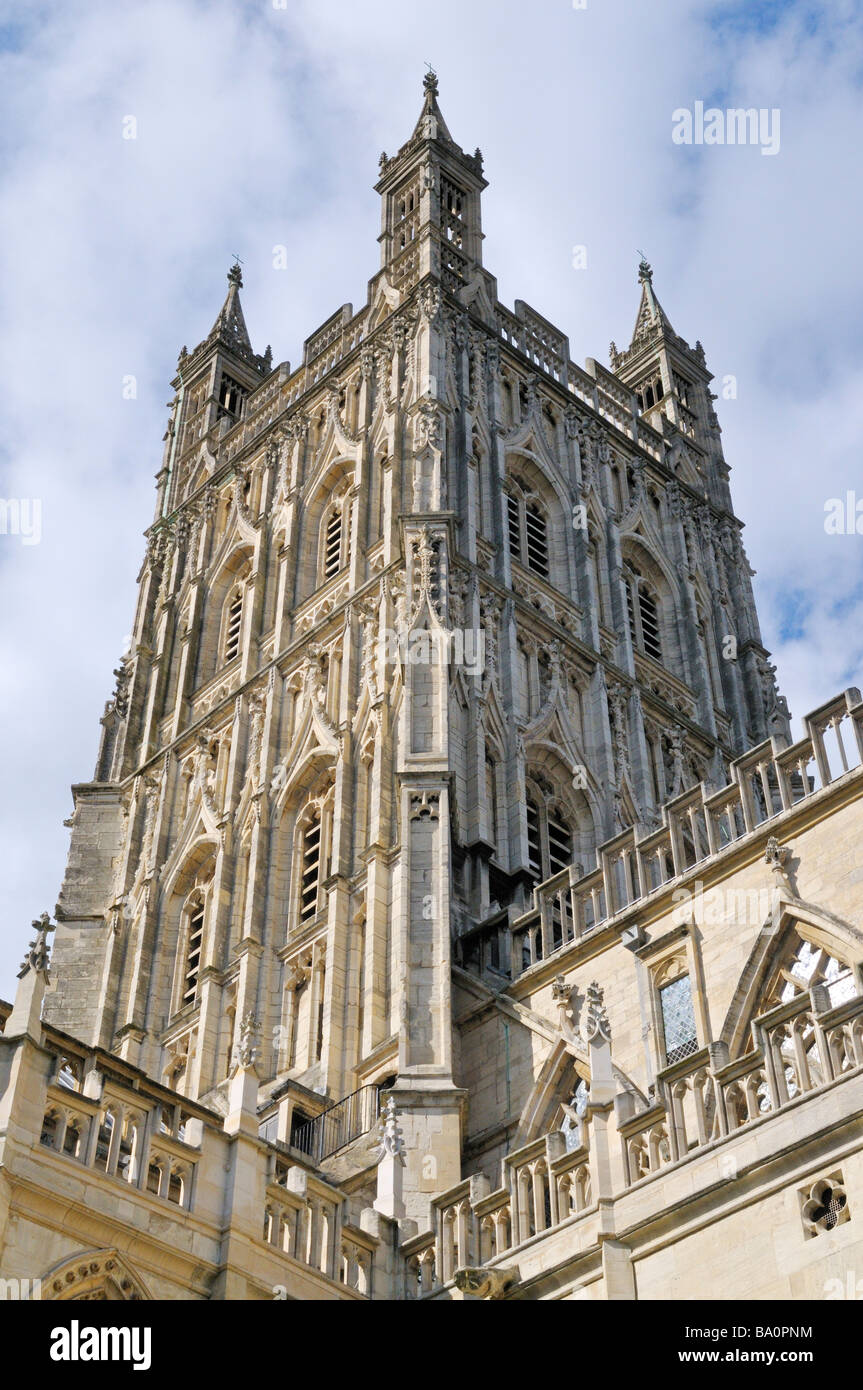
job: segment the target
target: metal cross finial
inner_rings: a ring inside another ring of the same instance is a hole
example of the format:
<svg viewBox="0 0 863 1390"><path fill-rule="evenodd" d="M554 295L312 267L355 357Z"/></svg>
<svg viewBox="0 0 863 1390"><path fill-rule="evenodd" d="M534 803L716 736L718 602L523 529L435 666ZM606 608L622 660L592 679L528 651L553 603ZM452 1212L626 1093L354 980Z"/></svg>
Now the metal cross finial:
<svg viewBox="0 0 863 1390"><path fill-rule="evenodd" d="M234 263L230 269L227 276L229 283L236 284L238 288L242 287L243 283L241 267L243 263L235 253Z"/></svg>
<svg viewBox="0 0 863 1390"><path fill-rule="evenodd" d="M639 279L642 281L652 281L652 268L647 260L646 255L642 250L637 250L641 259L639 266Z"/></svg>
<svg viewBox="0 0 863 1390"><path fill-rule="evenodd" d="M436 97L438 94L438 75L430 63L425 63L428 70L424 79L424 88L426 93Z"/></svg>

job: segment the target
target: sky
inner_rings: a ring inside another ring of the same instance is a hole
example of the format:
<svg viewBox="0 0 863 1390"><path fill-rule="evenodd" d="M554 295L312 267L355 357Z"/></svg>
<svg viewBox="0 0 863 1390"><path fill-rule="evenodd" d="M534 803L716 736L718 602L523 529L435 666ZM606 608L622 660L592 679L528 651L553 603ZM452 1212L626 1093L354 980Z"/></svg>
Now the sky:
<svg viewBox="0 0 863 1390"><path fill-rule="evenodd" d="M708 353L737 514L743 518L764 636L796 720L863 676L863 542L854 529L856 495L861 503L863 245L863 10L855 0L713 3L703 0L437 0L146 0L79 0L75 3L0 4L0 178L3 423L0 435L0 499L21 504L0 542L0 997L11 998L33 917L55 906L66 859L72 784L92 778L102 714L129 633L178 351L207 334L222 302L234 253L243 259L243 305L255 349L298 364L304 340L345 301L360 307L379 261L378 157L408 139L420 111L426 63L439 73L441 106L454 139L485 154L484 257L505 304L524 299L569 335L573 359L607 361L609 340L628 345L638 305L639 250L652 262L655 289L676 331ZM697 106L763 109L780 146L675 143L675 114ZM841 498L843 534L827 534L825 507Z"/></svg>

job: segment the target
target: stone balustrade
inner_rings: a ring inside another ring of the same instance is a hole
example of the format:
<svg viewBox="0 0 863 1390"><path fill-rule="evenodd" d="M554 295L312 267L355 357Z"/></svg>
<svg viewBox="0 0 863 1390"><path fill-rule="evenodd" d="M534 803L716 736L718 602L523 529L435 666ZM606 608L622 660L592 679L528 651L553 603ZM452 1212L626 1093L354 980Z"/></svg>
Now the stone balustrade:
<svg viewBox="0 0 863 1390"><path fill-rule="evenodd" d="M144 1207L154 1198L167 1206L163 1215L153 1216L179 1249L190 1241L201 1241L215 1269L225 1240L223 1187L233 1172L242 1194L237 1217L245 1239L258 1247L255 1265L267 1271L274 1289L287 1278L286 1261L294 1276L306 1270L309 1290L331 1288L331 1295L371 1298L377 1277L381 1297L387 1297L393 1275L392 1252L379 1264L381 1216L357 1206L359 1225L355 1225L352 1200L294 1151L289 1155L259 1135L257 1113L231 1110L228 1120L147 1080L140 1072L105 1053L74 1045L46 1028L43 1049L52 1059L39 1084L29 1083L26 1103L34 1108L33 1159L48 1170L43 1180L60 1191L92 1193L94 1177L109 1184L97 1201L100 1213L113 1210L123 1190ZM163 1227L173 1206L176 1222L191 1222L194 1226ZM243 1073L232 1082L233 1106L242 1089ZM248 1075L249 1096L257 1095L256 1079ZM142 1207L139 1224L147 1221Z"/></svg>
<svg viewBox="0 0 863 1390"><path fill-rule="evenodd" d="M265 1241L286 1255L334 1280L339 1280L342 1268L342 1240L341 1209L344 1199L342 1194L296 1165L282 1169L282 1165L278 1165L273 1179L267 1187L263 1234Z"/></svg>
<svg viewBox="0 0 863 1390"><path fill-rule="evenodd" d="M100 1072L84 1054L57 1053L48 1087L40 1137L41 1147L188 1210L192 1209L196 1170L201 1150L201 1124L179 1106L122 1086L116 1077Z"/></svg>
<svg viewBox="0 0 863 1390"><path fill-rule="evenodd" d="M759 1016L752 1023L753 1048L730 1062L723 1044L712 1044L659 1073L656 1103L633 1115L631 1097L618 1097L619 1123L627 1187L653 1175L710 1144L718 1144L754 1122L775 1115L799 1099L863 1068L863 997L857 995L834 1005L828 985L818 985Z"/></svg>
<svg viewBox="0 0 863 1390"><path fill-rule="evenodd" d="M533 908L511 923L511 974L513 978L576 942L658 890L664 889L689 872L797 806L860 765L863 754L863 706L859 690L850 689L804 719L805 737L789 747L773 738L730 763L730 784L716 791L701 783L663 805L663 826L642 837L631 827L597 849L597 868L581 874L577 865L562 871L536 889Z"/></svg>
<svg viewBox="0 0 863 1390"><path fill-rule="evenodd" d="M593 1182L587 1136L589 1126L585 1125L577 1147L568 1149L565 1135L553 1131L506 1156L503 1162L504 1186L491 1193L488 1181L481 1176L470 1178L433 1201L433 1229L408 1240L401 1248L405 1266L405 1297L419 1299L453 1283L458 1270L487 1265L516 1251L526 1243L593 1209Z"/></svg>

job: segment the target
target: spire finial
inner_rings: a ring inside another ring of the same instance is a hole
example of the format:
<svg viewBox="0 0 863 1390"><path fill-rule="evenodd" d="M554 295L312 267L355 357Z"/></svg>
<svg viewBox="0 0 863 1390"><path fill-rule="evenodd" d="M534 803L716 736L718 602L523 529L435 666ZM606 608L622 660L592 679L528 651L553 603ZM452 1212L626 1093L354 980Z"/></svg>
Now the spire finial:
<svg viewBox="0 0 863 1390"><path fill-rule="evenodd" d="M235 254L234 263L229 270L227 274L228 282L238 288L242 288L243 284L242 271L241 267L242 263L238 255Z"/></svg>
<svg viewBox="0 0 863 1390"><path fill-rule="evenodd" d="M398 1123L398 1115L395 1098L390 1095L379 1117L376 1136L368 1147L377 1149L376 1163L380 1163L386 1158L391 1158L401 1165L405 1165L405 1147L402 1130Z"/></svg>
<svg viewBox="0 0 863 1390"><path fill-rule="evenodd" d="M35 937L21 966L18 978L21 979L31 971L43 972L47 975L49 959L49 951L48 934L55 930L55 925L51 923L49 913L43 912L38 920L32 921L32 928L35 933Z"/></svg>
<svg viewBox="0 0 863 1390"><path fill-rule="evenodd" d="M652 284L652 268L648 262L645 253L639 249L638 253L641 258L639 266L639 282L643 283L647 282Z"/></svg>
<svg viewBox="0 0 863 1390"><path fill-rule="evenodd" d="M427 70L423 83L426 94L432 98L437 98L439 91L439 87L438 76L430 63L426 64Z"/></svg>

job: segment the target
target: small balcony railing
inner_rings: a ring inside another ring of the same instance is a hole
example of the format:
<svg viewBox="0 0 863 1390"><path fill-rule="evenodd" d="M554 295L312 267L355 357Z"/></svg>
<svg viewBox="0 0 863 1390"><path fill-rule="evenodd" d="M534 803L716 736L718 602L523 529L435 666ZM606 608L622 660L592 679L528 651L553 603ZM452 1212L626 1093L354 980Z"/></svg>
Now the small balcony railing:
<svg viewBox="0 0 863 1390"><path fill-rule="evenodd" d="M291 1146L308 1156L314 1164L318 1164L373 1129L379 1115L381 1091L377 1085L368 1085L341 1100L318 1116L299 1127L291 1135Z"/></svg>

